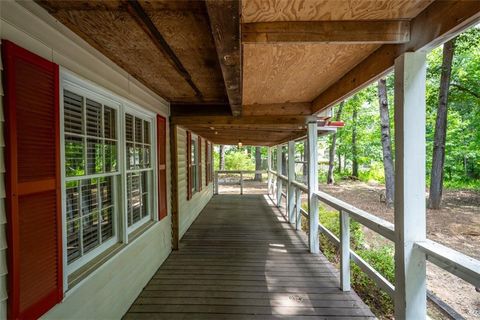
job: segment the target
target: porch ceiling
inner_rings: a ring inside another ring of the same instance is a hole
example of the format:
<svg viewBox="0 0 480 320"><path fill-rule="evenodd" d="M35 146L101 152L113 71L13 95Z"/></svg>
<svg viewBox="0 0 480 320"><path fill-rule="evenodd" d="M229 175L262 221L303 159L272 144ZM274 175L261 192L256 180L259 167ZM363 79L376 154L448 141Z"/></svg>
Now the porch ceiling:
<svg viewBox="0 0 480 320"><path fill-rule="evenodd" d="M215 143L228 144L274 145L304 135L306 120L348 97L392 68L395 59L404 53L432 47L460 32L480 18L480 2L456 0L254 0L184 0L127 0L93 1L35 0L60 21L149 88L171 102L172 122L201 134Z"/></svg>

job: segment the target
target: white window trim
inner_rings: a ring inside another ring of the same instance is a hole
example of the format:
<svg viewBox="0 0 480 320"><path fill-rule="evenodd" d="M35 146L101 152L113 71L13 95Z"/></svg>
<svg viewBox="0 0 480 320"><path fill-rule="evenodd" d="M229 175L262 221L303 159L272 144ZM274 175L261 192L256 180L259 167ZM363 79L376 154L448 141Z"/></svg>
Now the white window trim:
<svg viewBox="0 0 480 320"><path fill-rule="evenodd" d="M200 192L199 180L199 152L202 152L200 151L198 146L199 146L198 142L200 138L198 135L192 133L191 136L191 147L192 149L194 145L196 146L195 150L196 152L195 159L195 163L193 163L193 158L192 161L192 166L194 165L196 169L195 172L195 178L193 178L194 175L192 174L192 185L192 197L196 194ZM187 151L191 153L192 150Z"/></svg>
<svg viewBox="0 0 480 320"><path fill-rule="evenodd" d="M118 181L114 185L114 200L117 204L114 214L114 237L68 265L67 247L66 191L65 185L68 180L79 180L83 177L66 177L65 169L63 164L61 170L62 200L62 231L63 275L63 289L64 293L72 289L68 285L68 278L70 274L84 265L103 252L117 243L129 244L128 234L150 221L158 222L158 216L158 183L157 160L156 114L85 79L60 66L59 92L60 106L60 149L61 163L65 164L64 100L63 91L68 90L109 106L117 110L117 128L118 172L110 174L101 174L97 176L117 176ZM150 122L151 134L151 161L152 169L143 169L152 171L150 185L152 194L149 201L150 213L144 218L128 228L126 209L126 178L127 172L126 167L125 138L125 113L129 113ZM124 199L123 203L120 199Z"/></svg>

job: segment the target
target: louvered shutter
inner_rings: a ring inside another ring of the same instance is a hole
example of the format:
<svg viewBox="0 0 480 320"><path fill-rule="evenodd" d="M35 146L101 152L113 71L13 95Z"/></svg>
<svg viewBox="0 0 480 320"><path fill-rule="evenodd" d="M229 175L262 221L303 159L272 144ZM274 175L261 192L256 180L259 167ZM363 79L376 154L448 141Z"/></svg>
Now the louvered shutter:
<svg viewBox="0 0 480 320"><path fill-rule="evenodd" d="M207 186L208 186L209 180L209 157L208 153L209 147L209 142L207 141L205 141L205 156L206 168L206 172L205 177L206 175L205 184Z"/></svg>
<svg viewBox="0 0 480 320"><path fill-rule="evenodd" d="M192 197L192 156L191 158L192 152L192 144L191 133L192 132L188 131L186 133L187 137L186 142L186 151L187 169L186 167L187 173L187 200L190 200Z"/></svg>
<svg viewBox="0 0 480 320"><path fill-rule="evenodd" d="M202 140L199 136L198 138L198 178L198 190L201 191L202 189L202 149Z"/></svg>
<svg viewBox="0 0 480 320"><path fill-rule="evenodd" d="M167 175L166 170L166 119L158 114L157 116L157 147L158 175L158 198L159 220L167 216L167 184L166 179Z"/></svg>
<svg viewBox="0 0 480 320"><path fill-rule="evenodd" d="M31 53L7 41L3 41L2 45L6 78L6 132L7 170L6 175L7 197L9 289L8 317L13 319L38 317L62 300L63 293L61 211L59 136L59 101L58 66Z"/></svg>

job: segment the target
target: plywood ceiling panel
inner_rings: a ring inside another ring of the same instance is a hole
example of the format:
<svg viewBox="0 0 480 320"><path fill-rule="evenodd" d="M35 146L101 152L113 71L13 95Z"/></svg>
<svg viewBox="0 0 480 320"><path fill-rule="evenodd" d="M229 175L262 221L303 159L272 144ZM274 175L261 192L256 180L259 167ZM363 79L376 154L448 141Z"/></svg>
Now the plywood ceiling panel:
<svg viewBox="0 0 480 320"><path fill-rule="evenodd" d="M46 9L56 18L106 56L156 93L170 101L179 102L199 102L193 89L172 65L151 39L138 24L127 10L125 2L119 1L67 1L41 0L38 3ZM192 1L141 1L140 5L172 48L174 52L192 77L194 83L200 90L205 101L226 101L225 91L204 3Z"/></svg>
<svg viewBox="0 0 480 320"><path fill-rule="evenodd" d="M265 104L295 102L310 102L324 90L376 49L379 45L373 44L283 44L270 45L260 44L245 44L243 50L244 57L243 84L243 104Z"/></svg>
<svg viewBox="0 0 480 320"><path fill-rule="evenodd" d="M370 20L393 19L410 19L414 17L429 5L434 0L242 0L242 22L295 21L330 20Z"/></svg>

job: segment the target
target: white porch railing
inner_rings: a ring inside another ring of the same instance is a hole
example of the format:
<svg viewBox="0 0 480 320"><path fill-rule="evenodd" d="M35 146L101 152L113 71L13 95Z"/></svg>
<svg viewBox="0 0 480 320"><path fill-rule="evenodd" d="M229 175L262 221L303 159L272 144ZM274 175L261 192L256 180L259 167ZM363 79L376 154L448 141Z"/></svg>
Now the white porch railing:
<svg viewBox="0 0 480 320"><path fill-rule="evenodd" d="M244 184L244 175L251 174L262 174L267 173L267 170L249 170L251 171L245 170L216 170L214 176L214 192L215 194L219 194L219 184L220 186L219 178L219 174L239 175L238 185L240 186L240 194L244 195L243 194Z"/></svg>
<svg viewBox="0 0 480 320"><path fill-rule="evenodd" d="M393 298L395 294L395 286L384 277L350 248L349 222L350 218L393 242L396 242L393 224L342 201L324 192L316 191L314 194L317 200L339 211L340 215L340 239L319 222L319 231L317 235L324 234L335 246L340 247L341 256L340 269L340 288L345 291L350 290L350 261L352 261L381 288ZM445 270L471 284L476 288L480 287L480 262L459 252L428 239L425 241L415 242L414 249L426 255L427 260ZM268 174L268 190L279 208L282 204L282 198L278 198L278 186L282 187L283 183L291 187L286 189L294 191L294 203L286 206L285 218L293 224L297 230L301 230L302 218L306 218L310 222L310 213L302 208L301 193L308 194L308 187L296 181L288 181L287 177L269 169ZM311 223L306 223L307 232L310 233L309 227ZM287 212L290 207L293 212ZM285 198L290 199L288 193Z"/></svg>

